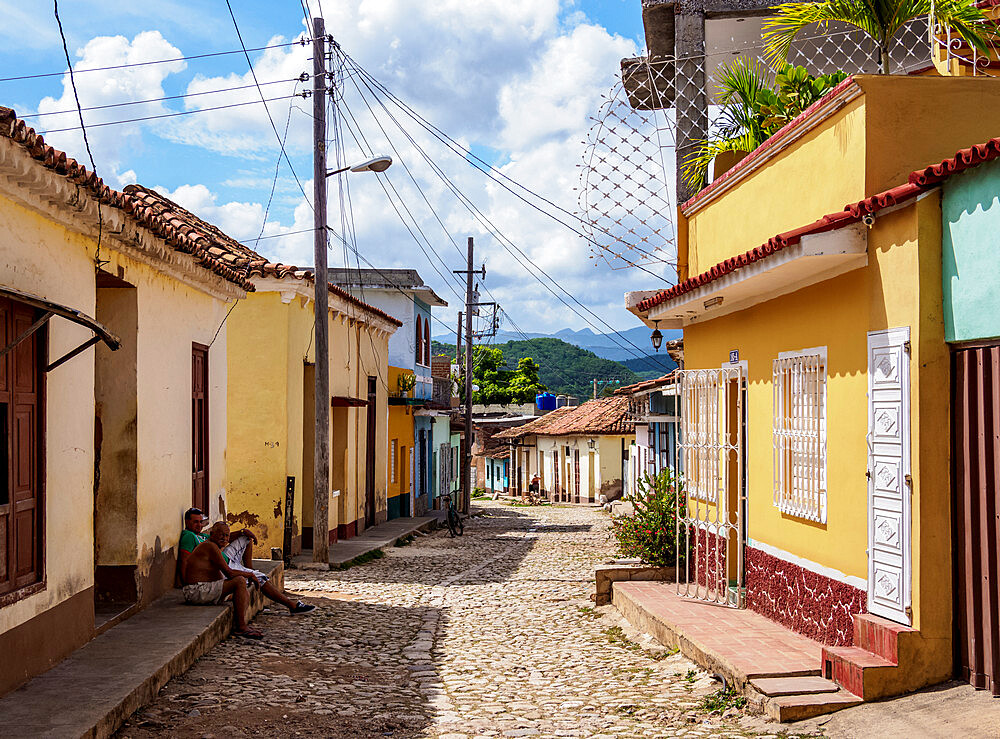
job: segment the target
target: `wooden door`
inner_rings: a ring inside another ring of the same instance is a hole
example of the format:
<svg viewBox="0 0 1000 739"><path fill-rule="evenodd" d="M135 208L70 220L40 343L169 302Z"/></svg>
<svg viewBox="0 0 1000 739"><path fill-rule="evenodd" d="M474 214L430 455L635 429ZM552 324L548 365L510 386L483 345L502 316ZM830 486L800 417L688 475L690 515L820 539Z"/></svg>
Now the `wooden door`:
<svg viewBox="0 0 1000 739"><path fill-rule="evenodd" d="M375 461L376 457L377 393L376 378L368 376L367 409L367 420L366 429L367 433L366 448L365 528L375 525L376 500L375 495Z"/></svg>
<svg viewBox="0 0 1000 739"><path fill-rule="evenodd" d="M869 545L868 578L868 611L905 625L910 625L910 467L909 410L910 385L909 362L909 327L868 333L868 541Z"/></svg>
<svg viewBox="0 0 1000 739"><path fill-rule="evenodd" d="M192 348L192 505L201 509L208 516L209 506L209 404L208 347L193 343Z"/></svg>
<svg viewBox="0 0 1000 739"><path fill-rule="evenodd" d="M0 472L5 477L0 493L0 596L40 581L43 576L43 461L44 365L47 330L43 327L0 359ZM4 347L32 325L37 317L33 308L0 298L0 347Z"/></svg>
<svg viewBox="0 0 1000 739"><path fill-rule="evenodd" d="M573 454L573 460L574 482L577 503L581 502L581 485L580 462L580 454L578 449L574 449Z"/></svg>
<svg viewBox="0 0 1000 739"><path fill-rule="evenodd" d="M989 690L996 696L1000 696L1000 549L1000 423L1000 344L958 350L952 356L953 419L953 495L955 627L955 654L957 675L977 688Z"/></svg>

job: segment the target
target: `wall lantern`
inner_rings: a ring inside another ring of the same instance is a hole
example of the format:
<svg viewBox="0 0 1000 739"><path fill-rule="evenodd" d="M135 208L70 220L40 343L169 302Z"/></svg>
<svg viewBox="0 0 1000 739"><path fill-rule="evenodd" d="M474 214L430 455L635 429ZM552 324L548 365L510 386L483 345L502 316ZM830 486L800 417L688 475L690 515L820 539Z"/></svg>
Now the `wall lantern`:
<svg viewBox="0 0 1000 739"><path fill-rule="evenodd" d="M661 333L658 328L658 321L654 321L655 327L653 332L651 335L651 341L655 351L658 352L661 346L663 337Z"/></svg>
<svg viewBox="0 0 1000 739"><path fill-rule="evenodd" d="M589 450L593 451L596 447L596 443L594 439L592 438L587 440L589 441L587 442Z"/></svg>

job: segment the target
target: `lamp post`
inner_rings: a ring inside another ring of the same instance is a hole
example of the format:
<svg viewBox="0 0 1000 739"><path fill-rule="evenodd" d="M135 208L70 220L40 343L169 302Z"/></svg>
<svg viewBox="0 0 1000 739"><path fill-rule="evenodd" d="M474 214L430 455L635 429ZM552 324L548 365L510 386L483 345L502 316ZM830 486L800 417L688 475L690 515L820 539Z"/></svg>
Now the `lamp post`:
<svg viewBox="0 0 1000 739"><path fill-rule="evenodd" d="M314 18L313 23L313 43L314 187L314 283L315 371L314 406L315 413L313 494L314 498L313 525L313 561L325 564L329 563L330 432L330 416L331 400L329 374L329 338L328 334L329 288L327 265L327 177L342 172L384 171L393 163L390 157L380 156L355 165L331 171L326 170L326 99L327 93L326 38L323 18Z"/></svg>

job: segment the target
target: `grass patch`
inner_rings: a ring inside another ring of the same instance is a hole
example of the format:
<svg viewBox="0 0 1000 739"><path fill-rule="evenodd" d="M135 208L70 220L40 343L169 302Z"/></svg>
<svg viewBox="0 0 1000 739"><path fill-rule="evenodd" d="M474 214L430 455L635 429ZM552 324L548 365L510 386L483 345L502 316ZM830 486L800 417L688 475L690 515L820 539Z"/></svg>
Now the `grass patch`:
<svg viewBox="0 0 1000 739"><path fill-rule="evenodd" d="M658 661L678 653L679 649L676 647L662 649L662 651L647 649L629 639L620 626L612 626L603 630L603 632L611 644L621 647L633 653L643 655L650 659Z"/></svg>
<svg viewBox="0 0 1000 739"><path fill-rule="evenodd" d="M577 608L581 615L589 616L593 618L601 618L602 614L596 611L595 608L587 606L578 606Z"/></svg>
<svg viewBox="0 0 1000 739"><path fill-rule="evenodd" d="M741 709L745 707L747 703L747 699L745 695L736 691L732 688L724 688L716 691L705 696L698 706L700 710L712 713L721 713L732 708Z"/></svg>
<svg viewBox="0 0 1000 739"><path fill-rule="evenodd" d="M387 555L380 549L375 549L338 565L334 569L342 571L347 570L355 566L363 564L373 560L384 558Z"/></svg>
<svg viewBox="0 0 1000 739"><path fill-rule="evenodd" d="M413 542L415 538L415 534L408 534L396 540L394 544L395 547L404 547L409 545Z"/></svg>

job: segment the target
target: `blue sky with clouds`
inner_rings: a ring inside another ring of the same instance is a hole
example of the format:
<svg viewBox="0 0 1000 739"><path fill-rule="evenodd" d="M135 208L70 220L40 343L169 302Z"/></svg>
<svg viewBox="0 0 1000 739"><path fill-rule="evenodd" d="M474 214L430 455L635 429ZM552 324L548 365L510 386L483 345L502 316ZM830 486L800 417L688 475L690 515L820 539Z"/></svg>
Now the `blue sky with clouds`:
<svg viewBox="0 0 1000 739"><path fill-rule="evenodd" d="M583 140L605 95L615 82L620 58L642 52L640 0L441 0L432 4L400 0L327 0L323 7L328 29L355 62L430 122L517 181L561 207L575 211ZM229 12L223 0L62 0L60 10L83 106L118 106L84 112L99 173L117 188L136 181L159 190L241 240L267 235L255 248L270 258L301 265L311 263L311 233L311 212L287 166L278 163L278 143L260 103L172 117L168 114L260 100L243 55L235 54L103 71L83 70L240 49ZM398 160L381 183L373 175L356 175L348 181L351 231L362 254L379 267L415 267L451 305L441 319L450 326L458 302L449 272L460 268L466 235L473 235L490 271L487 286L521 328L530 332L587 326L629 328L637 323L623 308L623 291L663 287L664 281L634 270L612 270L588 258L591 248L578 236L507 194L396 109L383 110L354 73L342 80L341 119L346 160L354 161L368 152L351 137L360 129L374 151L393 153ZM0 77L60 73L52 77L0 81L0 102L27 118L52 143L87 161L78 130L77 120L51 4L0 0ZM267 106L280 133L288 122L286 146L302 186L311 197L311 100L289 96L304 86L293 79L311 68L309 48L290 44L250 54L266 96L280 98ZM302 9L296 1L232 0L233 9L248 48L292 42L304 32ZM505 236L601 319L580 317L531 278L490 231L475 219L424 159L420 150ZM331 179L330 220L339 227L341 197L335 180ZM382 191L384 184L400 195L406 228ZM330 264L343 264L344 250L334 243ZM144 116L150 120L117 125L99 124ZM427 236L422 252L410 232ZM653 270L671 281L670 269L663 265ZM122 105L178 95L190 97ZM264 221L272 184L276 190Z"/></svg>

